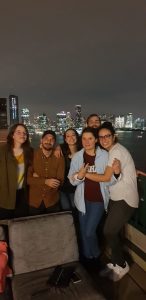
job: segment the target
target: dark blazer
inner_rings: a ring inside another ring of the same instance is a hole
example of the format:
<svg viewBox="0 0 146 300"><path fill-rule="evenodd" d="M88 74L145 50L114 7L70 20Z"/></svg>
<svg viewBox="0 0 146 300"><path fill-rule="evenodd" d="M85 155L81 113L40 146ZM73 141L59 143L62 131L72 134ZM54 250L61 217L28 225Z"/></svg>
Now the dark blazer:
<svg viewBox="0 0 146 300"><path fill-rule="evenodd" d="M0 147L0 206L1 208L10 209L15 209L16 200L17 180L17 161L10 150L8 148L6 144ZM24 182L23 186L25 190L26 188L26 176L30 158L29 156L29 160L24 153L24 163L25 167ZM32 149L30 149L30 152L32 156Z"/></svg>

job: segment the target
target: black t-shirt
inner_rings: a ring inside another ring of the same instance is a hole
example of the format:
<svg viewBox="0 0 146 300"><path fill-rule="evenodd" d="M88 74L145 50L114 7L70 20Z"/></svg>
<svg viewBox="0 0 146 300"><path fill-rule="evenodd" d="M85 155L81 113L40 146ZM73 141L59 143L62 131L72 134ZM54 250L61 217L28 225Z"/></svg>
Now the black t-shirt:
<svg viewBox="0 0 146 300"><path fill-rule="evenodd" d="M65 173L63 186L61 187L61 191L63 191L65 193L74 193L76 188L76 187L71 184L68 178L69 169L70 169L71 158L68 157L68 154L66 150L63 146L64 145L60 145L64 156L65 162Z"/></svg>

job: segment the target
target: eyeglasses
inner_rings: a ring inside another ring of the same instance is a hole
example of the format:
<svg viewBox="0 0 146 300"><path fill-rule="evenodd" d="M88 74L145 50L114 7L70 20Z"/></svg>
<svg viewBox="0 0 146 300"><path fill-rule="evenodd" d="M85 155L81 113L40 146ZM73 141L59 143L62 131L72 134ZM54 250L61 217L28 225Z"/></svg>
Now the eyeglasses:
<svg viewBox="0 0 146 300"><path fill-rule="evenodd" d="M112 135L113 134L109 134L102 136L98 136L98 138L102 140L105 139L109 139Z"/></svg>

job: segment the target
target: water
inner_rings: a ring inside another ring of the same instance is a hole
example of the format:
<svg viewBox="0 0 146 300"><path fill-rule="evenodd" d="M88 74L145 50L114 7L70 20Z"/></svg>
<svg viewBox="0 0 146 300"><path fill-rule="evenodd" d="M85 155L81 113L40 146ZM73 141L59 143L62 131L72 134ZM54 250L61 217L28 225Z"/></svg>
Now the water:
<svg viewBox="0 0 146 300"><path fill-rule="evenodd" d="M118 134L118 138L120 143L124 145L130 152L133 158L137 169L142 169L140 170L146 171L146 132L134 131L120 131L122 132L117 132Z"/></svg>
<svg viewBox="0 0 146 300"><path fill-rule="evenodd" d="M133 158L137 169L139 169L143 171L146 171L146 132L134 131L117 131L118 137L119 142L125 146L130 152ZM40 138L42 138L38 135L34 135L32 138L32 145L35 149L36 148L39 146ZM63 136L59 135L58 137L57 135L57 143L62 143L63 141Z"/></svg>

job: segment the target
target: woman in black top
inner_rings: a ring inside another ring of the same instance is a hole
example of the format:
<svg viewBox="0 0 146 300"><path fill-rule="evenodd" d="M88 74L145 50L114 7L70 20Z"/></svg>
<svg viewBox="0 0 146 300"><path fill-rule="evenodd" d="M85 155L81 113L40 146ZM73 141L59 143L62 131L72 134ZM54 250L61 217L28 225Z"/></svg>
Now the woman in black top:
<svg viewBox="0 0 146 300"><path fill-rule="evenodd" d="M63 155L65 159L65 174L64 183L61 189L61 206L63 210L73 210L74 206L74 197L75 187L71 185L71 184L68 178L68 174L70 167L70 163L73 156L77 151L81 149L81 146L79 137L78 133L75 129L71 128L70 128L66 130L64 134L64 143L60 145Z"/></svg>

